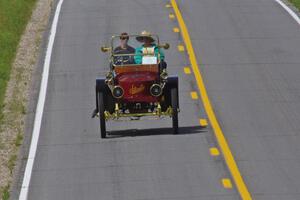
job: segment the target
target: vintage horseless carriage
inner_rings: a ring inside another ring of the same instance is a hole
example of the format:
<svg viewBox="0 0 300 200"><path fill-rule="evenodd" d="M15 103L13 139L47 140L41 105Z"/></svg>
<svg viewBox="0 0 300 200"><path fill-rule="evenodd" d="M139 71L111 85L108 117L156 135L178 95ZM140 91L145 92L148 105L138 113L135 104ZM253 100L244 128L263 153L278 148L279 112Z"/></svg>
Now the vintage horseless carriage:
<svg viewBox="0 0 300 200"><path fill-rule="evenodd" d="M116 54L114 51L115 46L114 42L121 36L115 35L112 37L110 47L101 47L101 51L110 53L110 70L107 75L96 79L96 106L100 123L101 137L104 138L107 136L106 129L106 120L118 120L121 118L127 118L137 120L142 117L153 116L157 116L158 119L165 116L168 116L172 118L172 126L174 135L178 133L178 115L179 109L178 86L178 76L168 76L166 68L162 67L162 63L159 59L159 55L140 55L145 57L139 65L134 61L136 54ZM158 35L151 35L151 37L155 38L155 44L157 48L169 49L169 44L160 45ZM135 38L140 36L138 35L129 35L130 38L134 37Z"/></svg>

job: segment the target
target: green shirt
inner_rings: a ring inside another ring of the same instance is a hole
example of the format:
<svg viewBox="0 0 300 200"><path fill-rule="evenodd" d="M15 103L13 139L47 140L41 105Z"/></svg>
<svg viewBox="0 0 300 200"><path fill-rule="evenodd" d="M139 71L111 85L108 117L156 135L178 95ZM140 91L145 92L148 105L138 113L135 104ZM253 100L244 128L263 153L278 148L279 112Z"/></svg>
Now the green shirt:
<svg viewBox="0 0 300 200"><path fill-rule="evenodd" d="M140 47L136 48L135 53L134 59L136 64L142 64L143 51L144 45L143 45ZM152 44L152 47L154 47L154 52L155 56L159 58L161 62L162 61L163 61L165 57L164 53L156 44Z"/></svg>

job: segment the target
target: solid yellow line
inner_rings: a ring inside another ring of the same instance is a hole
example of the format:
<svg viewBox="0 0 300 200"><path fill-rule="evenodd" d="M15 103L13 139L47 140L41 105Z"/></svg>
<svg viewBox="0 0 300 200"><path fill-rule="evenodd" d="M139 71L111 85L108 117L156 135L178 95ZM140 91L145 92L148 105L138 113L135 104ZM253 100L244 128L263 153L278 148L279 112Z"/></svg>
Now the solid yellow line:
<svg viewBox="0 0 300 200"><path fill-rule="evenodd" d="M191 64L201 96L204 106L218 143L223 154L224 158L238 191L240 195L243 200L251 200L252 198L238 168L238 167L230 149L222 130L216 117L208 96L206 88L198 66L196 58L190 37L186 26L181 13L179 10L176 0L171 0L171 4L173 8L178 21L182 36L188 52L189 57Z"/></svg>

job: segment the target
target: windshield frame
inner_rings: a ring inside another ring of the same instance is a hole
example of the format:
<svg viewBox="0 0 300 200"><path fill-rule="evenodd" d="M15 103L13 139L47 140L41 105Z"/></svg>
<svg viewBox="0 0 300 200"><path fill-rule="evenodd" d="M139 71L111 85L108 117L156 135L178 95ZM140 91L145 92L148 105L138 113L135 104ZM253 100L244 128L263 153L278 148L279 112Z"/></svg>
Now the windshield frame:
<svg viewBox="0 0 300 200"><path fill-rule="evenodd" d="M115 57L122 56L133 56L133 58L136 54L135 53L129 54L116 54L115 55L114 50L117 46L114 46L114 42L115 40L120 38L122 36L120 35L113 35L110 42L111 44L110 57L110 61L113 67L114 66L133 66L146 65L150 65L148 64L135 64L137 63L129 64L116 64L114 60ZM154 38L156 40L153 43L157 45L158 48L162 48L160 46L159 38L157 34L151 34L150 36ZM127 36L131 39L132 38L136 39L134 38L138 37L143 35L135 34L131 34ZM159 58L156 64L158 65L160 63L160 59ZM160 57L160 54L159 55Z"/></svg>

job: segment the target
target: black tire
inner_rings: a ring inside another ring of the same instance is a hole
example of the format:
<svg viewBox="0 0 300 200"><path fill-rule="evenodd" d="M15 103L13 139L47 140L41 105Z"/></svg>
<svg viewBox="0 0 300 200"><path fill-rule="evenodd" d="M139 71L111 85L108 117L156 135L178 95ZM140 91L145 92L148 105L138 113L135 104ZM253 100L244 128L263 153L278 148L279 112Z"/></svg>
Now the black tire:
<svg viewBox="0 0 300 200"><path fill-rule="evenodd" d="M178 93L177 88L172 88L171 91L171 97L172 113L173 113L172 116L172 122L173 132L174 134L178 134Z"/></svg>
<svg viewBox="0 0 300 200"><path fill-rule="evenodd" d="M100 126L101 138L106 138L106 125L104 113L105 109L104 104L104 96L103 92L98 92L98 102L99 114Z"/></svg>

